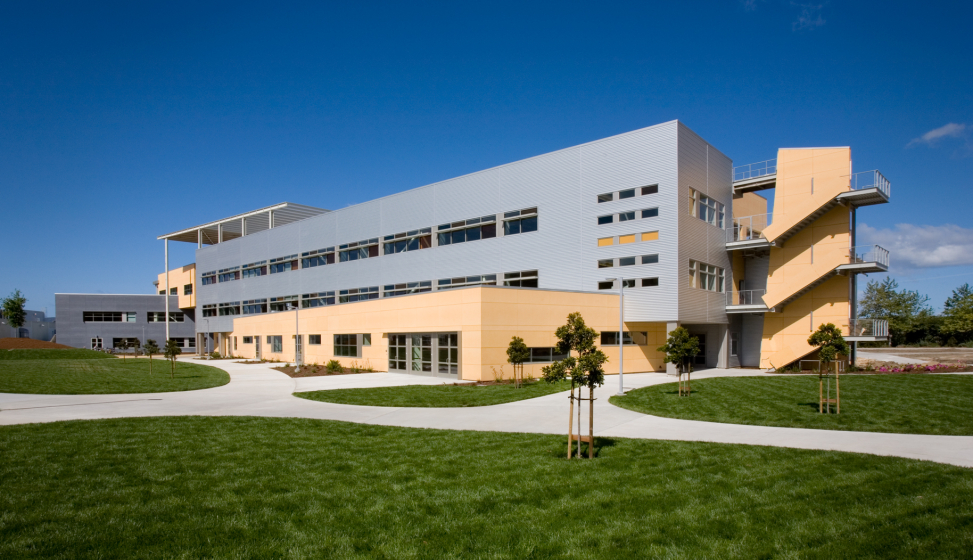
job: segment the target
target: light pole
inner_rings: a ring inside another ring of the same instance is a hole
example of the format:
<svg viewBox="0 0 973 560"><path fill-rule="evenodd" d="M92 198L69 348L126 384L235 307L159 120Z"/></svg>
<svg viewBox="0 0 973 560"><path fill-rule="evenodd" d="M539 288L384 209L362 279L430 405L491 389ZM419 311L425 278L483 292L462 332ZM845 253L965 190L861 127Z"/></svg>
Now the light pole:
<svg viewBox="0 0 973 560"><path fill-rule="evenodd" d="M609 278L605 280L619 282L619 331L618 335L619 349L619 387L617 395L624 396L623 369L624 325L624 280L621 276L616 278Z"/></svg>
<svg viewBox="0 0 973 560"><path fill-rule="evenodd" d="M302 348L299 331L299 319L300 295L297 295L298 299L295 305L295 373L300 373L300 369L302 358Z"/></svg>

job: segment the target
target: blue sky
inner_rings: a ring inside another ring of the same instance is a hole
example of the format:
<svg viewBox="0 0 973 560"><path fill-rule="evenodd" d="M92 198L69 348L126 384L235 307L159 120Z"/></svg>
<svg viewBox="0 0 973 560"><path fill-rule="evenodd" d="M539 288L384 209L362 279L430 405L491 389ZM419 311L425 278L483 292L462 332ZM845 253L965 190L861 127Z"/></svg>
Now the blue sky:
<svg viewBox="0 0 973 560"><path fill-rule="evenodd" d="M892 181L892 204L861 210L862 237L892 249L893 272L903 286L929 294L937 307L956 285L973 280L973 239L969 208L973 171L973 60L967 28L973 11L967 2L731 1L718 2L310 3L6 3L0 22L0 185L4 234L0 246L0 296L22 288L32 309L54 308L54 292L149 293L164 260L159 234L285 200L333 209L478 170L678 118L740 164L773 158L778 147L851 145L856 170L879 169ZM193 262L193 245L176 243L171 252L172 266Z"/></svg>

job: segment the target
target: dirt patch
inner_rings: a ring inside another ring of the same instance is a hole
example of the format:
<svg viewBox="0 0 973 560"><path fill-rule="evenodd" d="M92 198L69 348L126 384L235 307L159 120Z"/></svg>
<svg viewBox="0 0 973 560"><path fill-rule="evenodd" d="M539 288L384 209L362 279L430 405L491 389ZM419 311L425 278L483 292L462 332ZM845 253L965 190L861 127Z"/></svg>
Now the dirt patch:
<svg viewBox="0 0 973 560"><path fill-rule="evenodd" d="M907 360L923 361L933 364L939 363L950 364L959 363L969 365L973 364L973 348L928 348L897 347L893 348L858 348L858 362L868 361L874 364L884 363L882 358L886 356L897 356ZM869 357L874 354L880 355L875 360Z"/></svg>
<svg viewBox="0 0 973 560"><path fill-rule="evenodd" d="M56 343L25 338L0 338L0 349L8 350L11 349L71 349L72 347Z"/></svg>
<svg viewBox="0 0 973 560"><path fill-rule="evenodd" d="M298 374L295 366L281 366L272 368L273 369L282 372L293 378L314 377L322 376L343 375L362 373L367 373L363 371L355 371L345 368L340 371L330 372L323 366L303 366ZM260 363L258 362L238 362L241 363Z"/></svg>

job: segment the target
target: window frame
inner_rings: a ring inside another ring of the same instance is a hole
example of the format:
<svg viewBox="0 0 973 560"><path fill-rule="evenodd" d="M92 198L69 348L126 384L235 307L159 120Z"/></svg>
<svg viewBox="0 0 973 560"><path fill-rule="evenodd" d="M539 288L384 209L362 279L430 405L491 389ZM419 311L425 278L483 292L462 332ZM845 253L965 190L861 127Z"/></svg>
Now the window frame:
<svg viewBox="0 0 973 560"><path fill-rule="evenodd" d="M432 292L432 280L427 281L423 281L384 285L382 292L382 297L396 297L418 293Z"/></svg>
<svg viewBox="0 0 973 560"><path fill-rule="evenodd" d="M623 331L622 339L624 346L648 346L648 331ZM618 341L618 330L613 331L601 331L599 339L599 345L605 347L619 346ZM606 342L606 338L611 340ZM633 337L633 332L636 336Z"/></svg>
<svg viewBox="0 0 973 560"><path fill-rule="evenodd" d="M391 255L406 252L410 252L425 249L432 248L432 227L428 227L385 236L382 243L384 255Z"/></svg>
<svg viewBox="0 0 973 560"><path fill-rule="evenodd" d="M269 260L268 271L269 274L277 274L299 270L299 262L297 254L296 254L275 258Z"/></svg>
<svg viewBox="0 0 973 560"><path fill-rule="evenodd" d="M334 246L330 247L318 249L301 253L301 269L335 264L337 258Z"/></svg>
<svg viewBox="0 0 973 560"><path fill-rule="evenodd" d="M437 280L436 290L450 289L482 285L498 285L497 278L498 274L485 274L481 275L473 275L462 277L458 277L446 278Z"/></svg>
<svg viewBox="0 0 973 560"><path fill-rule="evenodd" d="M267 275L270 273L267 264L267 259L255 262L246 264L241 266L241 274L242 278L254 278Z"/></svg>
<svg viewBox="0 0 973 560"><path fill-rule="evenodd" d="M539 227L538 210L537 206L520 210L512 211L504 213L503 224L503 236L515 235L536 232Z"/></svg>
<svg viewBox="0 0 973 560"><path fill-rule="evenodd" d="M708 264L698 260L690 259L689 271L690 279L690 287L714 293L725 293L725 269L717 266Z"/></svg>
<svg viewBox="0 0 973 560"><path fill-rule="evenodd" d="M370 287L365 287L340 290L338 296L338 304L352 303L380 298L379 286L372 286Z"/></svg>
<svg viewBox="0 0 973 560"><path fill-rule="evenodd" d="M489 239L497 237L497 214L478 217L460 220L437 226L436 231L436 246L444 246L453 245L481 240ZM474 239L469 239L469 230L478 230ZM455 233L462 232L463 239L459 241Z"/></svg>
<svg viewBox="0 0 973 560"><path fill-rule="evenodd" d="M301 298L301 308L303 309L327 306L336 304L337 300L335 295L335 291L331 291L310 293L308 294L303 294Z"/></svg>
<svg viewBox="0 0 973 560"><path fill-rule="evenodd" d="M508 287L539 288L539 270L527 270L525 271L518 271L503 273L503 286Z"/></svg>

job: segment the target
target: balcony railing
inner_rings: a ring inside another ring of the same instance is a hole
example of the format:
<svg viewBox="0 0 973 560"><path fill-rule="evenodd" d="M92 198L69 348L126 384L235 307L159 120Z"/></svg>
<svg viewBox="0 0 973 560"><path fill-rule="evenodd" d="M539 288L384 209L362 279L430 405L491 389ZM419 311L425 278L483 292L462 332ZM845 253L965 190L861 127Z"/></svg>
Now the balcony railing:
<svg viewBox="0 0 973 560"><path fill-rule="evenodd" d="M877 263L887 268L889 265L889 251L877 245L868 245L864 246L859 246L851 248L849 252L849 264L870 263Z"/></svg>
<svg viewBox="0 0 973 560"><path fill-rule="evenodd" d="M849 336L854 337L888 337L888 321L884 319L867 319L860 318L850 320L849 327Z"/></svg>
<svg viewBox="0 0 973 560"><path fill-rule="evenodd" d="M758 305L764 305L762 298L766 293L766 290L760 289L758 290L739 290L727 292L727 306Z"/></svg>
<svg viewBox="0 0 973 560"><path fill-rule="evenodd" d="M733 182L758 178L764 176L776 174L777 170L777 158L745 165L733 168Z"/></svg>
<svg viewBox="0 0 973 560"><path fill-rule="evenodd" d="M734 218L730 227L726 231L726 241L731 242L744 241L761 238L763 230L772 223L773 217L773 213L755 215L737 218Z"/></svg>
<svg viewBox="0 0 973 560"><path fill-rule="evenodd" d="M852 190L861 190L865 189L876 188L888 198L890 195L890 182L877 170L873 170L851 174L849 183Z"/></svg>

